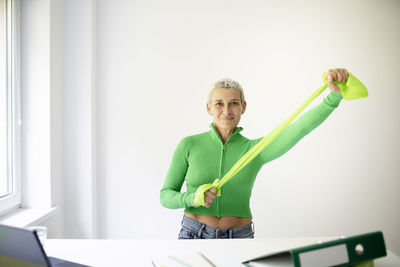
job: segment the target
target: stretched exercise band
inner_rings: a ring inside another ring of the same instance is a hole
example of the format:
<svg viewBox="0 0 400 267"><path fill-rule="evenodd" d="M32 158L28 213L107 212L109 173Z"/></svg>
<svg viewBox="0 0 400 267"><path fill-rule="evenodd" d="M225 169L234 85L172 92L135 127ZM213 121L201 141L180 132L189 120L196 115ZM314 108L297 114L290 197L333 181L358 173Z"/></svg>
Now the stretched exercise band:
<svg viewBox="0 0 400 267"><path fill-rule="evenodd" d="M326 78L324 73L322 77L323 85L309 97L286 119L281 123L240 158L228 172L221 179L217 179L211 184L206 184L199 186L196 192L193 203L197 206L205 206L204 193L208 190L214 187L217 189L217 196L221 195L220 191L221 187L229 181L236 174L250 162L276 138L311 102L325 90L328 86ZM349 76L345 84L342 84L335 82L340 88L343 98L347 100L351 100L369 96L365 86L353 75L349 72Z"/></svg>

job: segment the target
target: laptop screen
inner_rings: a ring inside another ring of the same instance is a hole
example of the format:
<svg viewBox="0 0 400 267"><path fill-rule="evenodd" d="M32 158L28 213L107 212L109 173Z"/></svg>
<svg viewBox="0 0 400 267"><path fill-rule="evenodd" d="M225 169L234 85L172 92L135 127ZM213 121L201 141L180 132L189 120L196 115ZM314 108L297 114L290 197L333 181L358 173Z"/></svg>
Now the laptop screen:
<svg viewBox="0 0 400 267"><path fill-rule="evenodd" d="M42 247L41 247L39 239L34 231L21 228L17 228L0 224L0 266L8 266L29 267L50 266L46 257Z"/></svg>

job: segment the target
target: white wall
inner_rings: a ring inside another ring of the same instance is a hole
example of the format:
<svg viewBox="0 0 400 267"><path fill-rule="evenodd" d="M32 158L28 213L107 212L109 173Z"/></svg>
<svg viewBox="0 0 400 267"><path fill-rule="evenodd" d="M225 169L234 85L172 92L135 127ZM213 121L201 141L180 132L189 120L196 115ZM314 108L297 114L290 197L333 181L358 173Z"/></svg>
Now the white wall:
<svg viewBox="0 0 400 267"><path fill-rule="evenodd" d="M95 200L96 196L95 165L96 160L95 149L96 134L94 128L96 123L95 104L96 99L95 88L95 45L94 38L96 33L94 20L95 16L95 1L68 0L64 2L64 13L65 18L64 33L64 95L64 115L63 119L65 132L63 140L64 171L65 209L66 236L72 238L90 238L96 236L96 207Z"/></svg>
<svg viewBox="0 0 400 267"><path fill-rule="evenodd" d="M232 77L244 85L248 108L240 123L245 129L242 133L251 138L263 136L287 116L307 97L320 86L322 73L331 67L346 67L364 82L370 91L370 98L354 101L343 101L338 109L326 122L283 157L265 166L260 172L253 192L252 205L257 237L266 237L346 235L382 229L389 248L400 254L400 218L397 207L400 203L399 188L400 165L397 154L400 148L397 100L400 96L396 80L400 70L400 31L400 1L305 1L177 1L124 1L86 0L82 5L77 1L65 1L64 42L64 129L63 133L64 200L67 219L65 227L67 237L133 238L176 238L183 210L166 210L159 205L159 193L174 150L180 139L187 135L206 131L211 120L204 109L208 91L212 82L223 77Z"/></svg>
<svg viewBox="0 0 400 267"><path fill-rule="evenodd" d="M398 45L400 41L400 1L321 1L97 1L97 166L99 190L99 236L109 238L176 238L183 210L174 211L162 208L159 203L159 193L173 152L179 140L186 135L207 131L211 118L206 114L205 105L208 89L212 82L223 77L231 77L241 82L244 87L249 107L241 122L246 136L253 138L267 134L275 125L287 116L309 95L320 86L322 73L331 67L346 67L363 81L370 90L370 98L354 101L343 101L339 109L319 128L283 157L264 167L260 173L255 186L252 202L257 237L334 235L358 233L375 230L383 230L389 247L400 253L400 218L397 207L400 202L398 191L400 169L397 155L400 147L399 137L398 102L400 95L396 80L400 70Z"/></svg>

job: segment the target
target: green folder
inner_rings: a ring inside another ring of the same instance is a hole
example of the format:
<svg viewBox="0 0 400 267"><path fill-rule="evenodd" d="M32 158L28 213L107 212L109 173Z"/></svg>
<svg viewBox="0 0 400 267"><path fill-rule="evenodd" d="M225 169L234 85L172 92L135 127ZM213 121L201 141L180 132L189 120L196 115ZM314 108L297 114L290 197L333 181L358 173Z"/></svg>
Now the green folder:
<svg viewBox="0 0 400 267"><path fill-rule="evenodd" d="M386 256L386 248L382 232L378 231L339 239L320 243L312 245L295 248L270 254L261 255L258 257L241 262L246 266L250 267L261 266L277 266L312 267L335 266L339 267L346 266L373 266L373 259Z"/></svg>

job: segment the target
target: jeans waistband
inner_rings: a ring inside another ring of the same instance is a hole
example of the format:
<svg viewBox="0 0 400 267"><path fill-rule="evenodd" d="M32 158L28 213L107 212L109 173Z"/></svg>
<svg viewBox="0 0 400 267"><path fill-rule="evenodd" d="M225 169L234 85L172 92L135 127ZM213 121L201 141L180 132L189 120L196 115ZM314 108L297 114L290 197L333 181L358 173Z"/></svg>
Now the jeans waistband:
<svg viewBox="0 0 400 267"><path fill-rule="evenodd" d="M194 232L196 232L199 237L202 236L210 238L243 238L254 234L253 222L247 225L241 227L229 229L219 229L208 226L207 225L190 218L186 216L183 216L182 227L187 228Z"/></svg>

